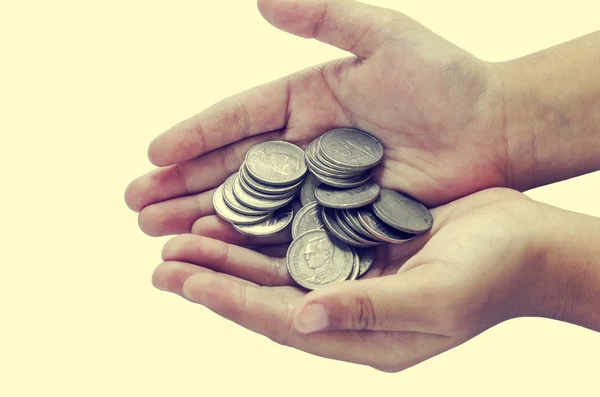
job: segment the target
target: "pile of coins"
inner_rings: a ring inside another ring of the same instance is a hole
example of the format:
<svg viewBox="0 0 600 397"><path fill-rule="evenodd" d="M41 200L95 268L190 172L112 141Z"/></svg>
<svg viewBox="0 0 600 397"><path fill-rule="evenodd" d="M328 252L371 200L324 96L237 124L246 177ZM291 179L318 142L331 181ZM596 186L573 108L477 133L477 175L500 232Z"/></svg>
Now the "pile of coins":
<svg viewBox="0 0 600 397"><path fill-rule="evenodd" d="M234 228L244 234L254 236L270 236L278 233L285 229L292 221L294 213L291 204L302 186L307 170L304 159L304 151L297 146L283 141L273 141L257 144L249 150L238 172L231 175L222 185L218 187L213 196L213 205L217 214L223 219L233 224Z"/></svg>
<svg viewBox="0 0 600 397"><path fill-rule="evenodd" d="M383 149L379 141L369 135L358 130L345 128L331 130L309 144L305 152L305 157L308 168L318 181L327 185L340 188L351 188L359 186L367 182L371 177L370 169L376 166L381 160L383 156Z"/></svg>
<svg viewBox="0 0 600 397"><path fill-rule="evenodd" d="M250 149L239 172L233 175L216 191L213 202L218 215L230 222L242 233L255 236L267 236L281 232L291 224L292 242L286 254L287 270L297 284L307 289L317 289L346 280L354 280L365 274L374 263L376 246L386 243L403 243L429 230L434 222L431 214L423 204L399 192L381 188L371 180L372 170L383 160L383 147L377 139L362 131L346 128L330 130L309 144L305 151L290 143L278 141L261 143ZM302 208L295 214L290 204L299 193Z"/></svg>

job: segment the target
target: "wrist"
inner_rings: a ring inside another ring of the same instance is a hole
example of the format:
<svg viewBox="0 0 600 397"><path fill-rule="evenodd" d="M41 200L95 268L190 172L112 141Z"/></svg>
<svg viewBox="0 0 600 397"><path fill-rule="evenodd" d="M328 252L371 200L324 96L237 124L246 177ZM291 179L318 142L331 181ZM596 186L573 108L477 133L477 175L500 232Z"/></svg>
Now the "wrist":
<svg viewBox="0 0 600 397"><path fill-rule="evenodd" d="M535 88L530 76L526 59L517 59L506 62L496 64L499 90L502 94L502 104L500 116L503 120L503 130L505 149L507 157L507 180L509 187L519 191L524 191L531 187L537 186L536 177L539 173L539 146L544 144L543 140L540 140L537 134L540 129L538 111L532 99L536 97Z"/></svg>
<svg viewBox="0 0 600 397"><path fill-rule="evenodd" d="M600 81L594 76L600 65L600 55L595 50L600 44L600 32L515 60L493 64L503 104L499 116L503 121L508 168L507 182L511 188L522 191L569 178L600 169L600 157L597 152L600 142Z"/></svg>
<svg viewBox="0 0 600 397"><path fill-rule="evenodd" d="M600 244L600 219L564 210L538 202L539 215L538 232L532 236L532 249L531 264L537 273L524 296L526 311L521 315L549 318L567 322L600 331Z"/></svg>

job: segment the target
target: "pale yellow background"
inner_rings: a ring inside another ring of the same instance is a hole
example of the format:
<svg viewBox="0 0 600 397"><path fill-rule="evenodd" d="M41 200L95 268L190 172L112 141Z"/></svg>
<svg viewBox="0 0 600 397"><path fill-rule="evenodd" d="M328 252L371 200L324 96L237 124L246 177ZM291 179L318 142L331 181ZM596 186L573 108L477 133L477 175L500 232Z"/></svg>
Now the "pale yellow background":
<svg viewBox="0 0 600 397"><path fill-rule="evenodd" d="M0 1L0 149L1 177L0 396L335 396L599 396L600 334L577 327L542 319L523 319L506 322L460 347L399 374L386 374L364 367L322 359L275 344L178 297L153 289L149 280L153 269L160 261L160 249L167 238L152 239L139 232L135 215L124 206L123 191L130 180L152 168L145 155L148 142L161 131L228 95L319 62L345 55L340 51L280 32L262 20L253 0L241 1L11 1ZM374 0L370 2L403 11L481 58L495 61L518 57L599 29L597 0L544 1ZM528 193L535 199L600 217L600 174L594 174Z"/></svg>

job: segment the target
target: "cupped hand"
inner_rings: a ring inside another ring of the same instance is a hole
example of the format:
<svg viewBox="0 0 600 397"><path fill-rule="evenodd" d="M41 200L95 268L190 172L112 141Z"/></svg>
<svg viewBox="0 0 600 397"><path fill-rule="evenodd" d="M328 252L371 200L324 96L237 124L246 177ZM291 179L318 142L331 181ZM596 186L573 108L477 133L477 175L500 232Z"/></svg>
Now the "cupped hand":
<svg viewBox="0 0 600 397"><path fill-rule="evenodd" d="M149 146L149 159L159 168L135 180L127 187L126 200L130 208L140 212L139 223L145 233L156 236L191 232L195 220L214 213L210 200L214 189L239 168L248 149L261 141L278 139L292 142L304 147L316 137L335 127L354 127L373 134L382 142L386 152L375 177L381 186L406 192L430 206L442 204L487 187L510 186L510 169L504 127L502 86L496 68L453 45L410 18L398 12L351 1L315 0L307 1L277 0L259 0L259 8L263 16L276 27L293 34L321 41L351 52L353 56L314 67L249 90L224 100L173 127L155 139Z"/></svg>
<svg viewBox="0 0 600 397"><path fill-rule="evenodd" d="M482 191L432 210L436 222L429 232L406 243L378 247L375 264L363 278L330 286L321 290L308 292L295 286L285 267L285 246L270 245L256 252L239 246L253 241L232 232L231 226L215 217L211 221L219 239L189 234L174 237L163 248L163 262L153 273L153 283L157 288L178 294L187 299L205 306L225 318L275 341L319 356L372 366L383 371L398 372L463 343L489 328L510 318L539 314L540 306L551 293L540 259L543 255L543 217L539 205L520 193L508 189L496 188Z"/></svg>

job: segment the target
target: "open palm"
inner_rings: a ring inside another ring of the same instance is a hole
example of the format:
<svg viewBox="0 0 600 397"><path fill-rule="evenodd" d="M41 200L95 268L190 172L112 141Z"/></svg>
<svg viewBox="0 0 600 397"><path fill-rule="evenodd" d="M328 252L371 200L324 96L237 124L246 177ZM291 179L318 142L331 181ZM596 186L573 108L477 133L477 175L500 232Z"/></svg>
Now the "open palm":
<svg viewBox="0 0 600 397"><path fill-rule="evenodd" d="M160 168L132 182L125 193L129 207L140 212L140 227L147 233L154 236L191 232L195 222L205 216L214 214L211 198L214 189L239 168L248 149L260 141L280 139L292 142L304 147L314 138L333 128L346 126L362 129L376 136L385 148L384 159L375 176L381 186L409 193L429 206L442 204L487 187L508 185L508 171L503 127L501 123L502 105L498 78L493 67L447 42L413 20L397 12L350 1L303 2L280 0L261 0L258 6L266 19L279 28L304 37L312 37L352 52L355 56L320 65L252 89L224 100L174 127L153 141L149 149L150 160Z"/></svg>
<svg viewBox="0 0 600 397"><path fill-rule="evenodd" d="M345 282L307 293L295 286L286 269L280 246L270 246L256 252L239 246L245 237L224 233L217 239L188 234L175 237L166 244L163 251L164 262L154 271L153 282L156 287L175 293L207 307L220 315L279 343L325 357L373 366L378 369L395 372L414 365L466 341L492 326L510 318L533 314L537 297L544 296L540 274L535 261L537 229L535 225L540 216L537 204L518 192L498 188L483 191L432 210L437 222L429 232L407 243L379 247L373 268L362 279ZM300 316L316 304L327 310L327 331L313 332L315 323L304 323ZM224 222L218 230L226 230L228 226Z"/></svg>

